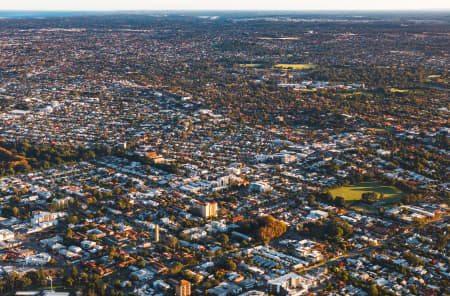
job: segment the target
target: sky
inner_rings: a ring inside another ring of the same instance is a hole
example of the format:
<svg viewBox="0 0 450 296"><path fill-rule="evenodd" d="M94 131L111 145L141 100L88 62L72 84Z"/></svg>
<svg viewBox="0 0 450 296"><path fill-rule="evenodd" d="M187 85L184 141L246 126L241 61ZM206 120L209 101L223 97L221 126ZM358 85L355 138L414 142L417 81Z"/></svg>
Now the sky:
<svg viewBox="0 0 450 296"><path fill-rule="evenodd" d="M450 0L162 0L55 0L0 0L0 10L74 10L83 11L96 10L100 11L119 10L424 10L422 9L431 10L450 10Z"/></svg>

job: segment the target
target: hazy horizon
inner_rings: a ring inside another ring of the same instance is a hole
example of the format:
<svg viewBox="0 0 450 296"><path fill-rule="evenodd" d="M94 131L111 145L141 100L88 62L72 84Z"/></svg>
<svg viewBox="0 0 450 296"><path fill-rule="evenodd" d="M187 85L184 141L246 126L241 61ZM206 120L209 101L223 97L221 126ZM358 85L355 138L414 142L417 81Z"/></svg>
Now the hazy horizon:
<svg viewBox="0 0 450 296"><path fill-rule="evenodd" d="M90 0L68 1L42 0L38 1L34 0L17 0L17 1L0 4L0 11L101 11L109 12L120 11L399 11L450 10L450 2L441 0L431 0L427 1L417 0L408 0L392 1L388 0L370 1L366 1L343 0L339 1L327 0L319 0L312 2L293 0L280 0L276 1L266 0L248 0L244 1L238 0L219 1L207 0L195 0L188 2L180 0L153 1L133 0L124 1L114 0Z"/></svg>
<svg viewBox="0 0 450 296"><path fill-rule="evenodd" d="M450 12L450 8L427 8L405 9L334 9L295 9L291 10L283 9L186 9L188 8L182 9L106 9L102 10L98 9L31 9L0 9L0 12L185 12L183 11L190 12L295 12L359 12L419 12L423 11L428 12Z"/></svg>

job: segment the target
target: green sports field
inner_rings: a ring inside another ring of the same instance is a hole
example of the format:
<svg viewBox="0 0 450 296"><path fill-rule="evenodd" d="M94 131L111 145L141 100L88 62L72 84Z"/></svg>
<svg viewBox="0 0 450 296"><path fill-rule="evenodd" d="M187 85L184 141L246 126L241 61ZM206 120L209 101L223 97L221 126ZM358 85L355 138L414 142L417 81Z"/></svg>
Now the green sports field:
<svg viewBox="0 0 450 296"><path fill-rule="evenodd" d="M356 201L362 199L362 194L368 192L372 192L383 193L385 201L393 201L403 196L403 192L397 188L393 186L387 186L375 181L370 181L366 182L362 182L354 185L345 186L330 190L331 195L334 197L339 196L343 197L347 201Z"/></svg>
<svg viewBox="0 0 450 296"><path fill-rule="evenodd" d="M312 64L278 64L273 66L275 67L273 68L291 69L297 70L301 70L312 69L316 67L316 65Z"/></svg>
<svg viewBox="0 0 450 296"><path fill-rule="evenodd" d="M240 67L249 68L254 68L259 67L262 65L260 64L239 64Z"/></svg>

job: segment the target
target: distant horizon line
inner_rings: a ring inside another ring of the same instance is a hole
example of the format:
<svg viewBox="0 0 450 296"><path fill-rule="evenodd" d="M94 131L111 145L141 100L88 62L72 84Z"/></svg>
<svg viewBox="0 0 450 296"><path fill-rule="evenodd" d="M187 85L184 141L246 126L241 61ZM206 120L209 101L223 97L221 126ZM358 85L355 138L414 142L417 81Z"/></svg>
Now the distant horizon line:
<svg viewBox="0 0 450 296"><path fill-rule="evenodd" d="M297 9L293 10L275 9L188 9L190 8L182 9L121 9L103 10L91 9L87 10L71 9L1 9L0 7L0 12L181 12L185 11L194 12L260 12L399 12L422 11L434 11L438 10L442 12L450 12L450 8L438 8L424 8L402 9Z"/></svg>

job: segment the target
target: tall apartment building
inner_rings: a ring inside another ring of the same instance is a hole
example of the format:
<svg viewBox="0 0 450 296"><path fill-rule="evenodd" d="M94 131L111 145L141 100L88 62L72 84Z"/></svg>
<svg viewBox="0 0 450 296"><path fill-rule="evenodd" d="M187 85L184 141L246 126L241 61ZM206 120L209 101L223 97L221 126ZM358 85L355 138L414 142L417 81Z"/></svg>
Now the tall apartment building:
<svg viewBox="0 0 450 296"><path fill-rule="evenodd" d="M190 282L185 280L182 280L178 282L175 287L176 292L176 296L190 296L191 294L191 284Z"/></svg>
<svg viewBox="0 0 450 296"><path fill-rule="evenodd" d="M160 238L159 230L159 226L160 225L156 224L155 231L155 236L154 240L155 242L159 242Z"/></svg>
<svg viewBox="0 0 450 296"><path fill-rule="evenodd" d="M203 218L207 218L217 216L217 214L218 206L216 202L201 202L197 201L195 204L195 208L197 209L199 213Z"/></svg>

